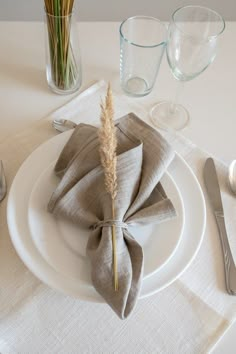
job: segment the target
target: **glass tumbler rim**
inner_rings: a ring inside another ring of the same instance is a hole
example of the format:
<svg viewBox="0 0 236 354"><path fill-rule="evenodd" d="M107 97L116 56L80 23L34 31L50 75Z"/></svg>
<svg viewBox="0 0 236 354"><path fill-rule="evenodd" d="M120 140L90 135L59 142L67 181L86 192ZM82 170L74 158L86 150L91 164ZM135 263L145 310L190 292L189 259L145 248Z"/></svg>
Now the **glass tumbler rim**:
<svg viewBox="0 0 236 354"><path fill-rule="evenodd" d="M183 33L185 35L193 38L194 36L185 32L182 28L180 28L176 22L175 15L181 10L189 8L197 8L205 10L214 14L217 15L217 16L222 23L222 27L220 31L218 33L211 35L207 36L205 40L209 40L217 38L223 32L225 28L225 21L222 15L221 15L216 11L210 8L204 6L198 5L185 5L187 6L182 6L176 9L173 13L171 17L172 22L175 23L175 24L179 31Z"/></svg>
<svg viewBox="0 0 236 354"><path fill-rule="evenodd" d="M119 28L120 36L121 36L123 40L132 45L135 46L143 48L154 48L156 47L165 45L167 42L167 26L160 20L152 16L138 15L130 17L129 17L122 21ZM165 30L166 32L166 36L165 40L153 45L142 45L134 42L125 37L122 31L122 28L125 23L134 19L143 19L152 20L159 23Z"/></svg>

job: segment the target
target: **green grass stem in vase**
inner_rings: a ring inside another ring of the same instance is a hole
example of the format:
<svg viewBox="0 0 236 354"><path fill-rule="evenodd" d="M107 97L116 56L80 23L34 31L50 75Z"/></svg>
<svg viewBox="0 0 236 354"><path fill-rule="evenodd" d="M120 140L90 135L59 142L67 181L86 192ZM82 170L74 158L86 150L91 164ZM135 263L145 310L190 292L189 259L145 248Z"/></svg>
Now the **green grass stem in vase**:
<svg viewBox="0 0 236 354"><path fill-rule="evenodd" d="M48 51L48 61L47 65L50 66L47 70L47 76L50 88L59 93L73 92L80 87L81 83L80 56L79 58L78 38L73 41L73 31L75 31L73 21L73 10L74 0L44 0L45 4L45 20L47 29Z"/></svg>

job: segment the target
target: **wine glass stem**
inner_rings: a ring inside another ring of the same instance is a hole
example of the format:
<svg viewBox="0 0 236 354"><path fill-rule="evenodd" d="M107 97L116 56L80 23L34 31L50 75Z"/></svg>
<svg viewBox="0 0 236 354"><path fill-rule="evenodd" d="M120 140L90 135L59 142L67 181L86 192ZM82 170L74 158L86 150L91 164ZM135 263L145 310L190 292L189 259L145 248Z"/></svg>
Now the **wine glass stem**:
<svg viewBox="0 0 236 354"><path fill-rule="evenodd" d="M174 114L176 109L176 107L179 103L181 94L182 94L184 87L184 81L176 80L177 82L175 94L174 100L170 103L170 115Z"/></svg>

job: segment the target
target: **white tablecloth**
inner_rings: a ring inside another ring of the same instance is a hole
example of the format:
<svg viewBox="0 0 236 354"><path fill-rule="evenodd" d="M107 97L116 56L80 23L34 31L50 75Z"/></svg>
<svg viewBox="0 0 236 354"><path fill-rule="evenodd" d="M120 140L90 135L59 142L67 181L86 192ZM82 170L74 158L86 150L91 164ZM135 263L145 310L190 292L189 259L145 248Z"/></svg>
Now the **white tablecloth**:
<svg viewBox="0 0 236 354"><path fill-rule="evenodd" d="M210 350L233 322L236 314L236 298L228 295L225 291L223 263L219 238L212 212L207 203L207 226L203 243L196 258L186 272L168 288L149 298L139 301L131 317L125 321L120 321L106 304L87 303L61 294L45 285L35 278L18 257L11 243L6 224L6 209L7 199L0 206L0 350L1 354L10 353L144 353L206 353ZM0 145L1 157L4 162L8 184L10 184L23 160L41 143L57 133L50 126L49 120L56 117L68 118L78 122L98 123L100 98L104 95L106 87L104 82L100 82L51 115L50 117L32 125L27 131L2 141ZM179 135L165 134L175 148L186 160L194 170L202 186L202 170L207 154ZM115 95L115 110L117 118L132 111L150 124L148 113L145 107L123 95ZM224 201L227 206L227 210L232 211L233 203L226 185L222 185ZM219 162L217 166L223 180L225 169Z"/></svg>

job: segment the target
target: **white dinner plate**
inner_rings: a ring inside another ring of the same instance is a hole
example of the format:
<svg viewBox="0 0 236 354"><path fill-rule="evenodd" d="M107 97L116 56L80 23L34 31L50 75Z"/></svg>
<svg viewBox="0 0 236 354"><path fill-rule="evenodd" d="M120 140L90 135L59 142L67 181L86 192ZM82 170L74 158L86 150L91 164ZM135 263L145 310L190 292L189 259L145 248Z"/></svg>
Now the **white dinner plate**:
<svg viewBox="0 0 236 354"><path fill-rule="evenodd" d="M56 160L61 149L70 136L71 132L67 132L49 140L33 152L30 156L23 164L16 175L9 194L7 214L9 230L14 245L19 255L28 268L39 278L44 282L53 287L63 292L80 298L89 301L100 302L104 300L97 293L88 280L90 276L89 268L86 261L80 262L78 269L80 281L75 281L74 277L69 277L58 271L46 261L37 248L31 236L29 225L29 220L28 205L31 193L37 179L52 162ZM141 298L148 296L162 289L176 279L187 267L196 254L202 241L205 225L205 219L206 217L204 200L202 192L196 178L189 167L180 156L176 155L174 160L168 169L169 174L174 180L178 188L182 198L186 215L183 232L178 247L171 258L170 256L167 263L150 277L146 278L143 282L141 293ZM32 196L31 204L33 199L33 193Z"/></svg>
<svg viewBox="0 0 236 354"><path fill-rule="evenodd" d="M64 219L57 218L47 211L47 205L60 180L55 175L54 168L56 161L54 161L36 180L31 192L31 186L27 185L30 192L29 204L23 206L28 208L28 219L30 232L36 247L44 259L56 270L60 273L77 281L80 281L81 274L80 270L81 266L81 262L87 262L88 269L90 269L90 264L86 256L86 247L91 230L86 230ZM180 241L184 225L184 216L183 203L175 183L168 173L163 176L161 181L165 191L175 207L177 213L177 217L157 225L153 224L138 227L130 226L129 231L142 246L144 253L144 278L153 274L166 264L177 248ZM33 160L31 165L32 170L37 162Z"/></svg>

